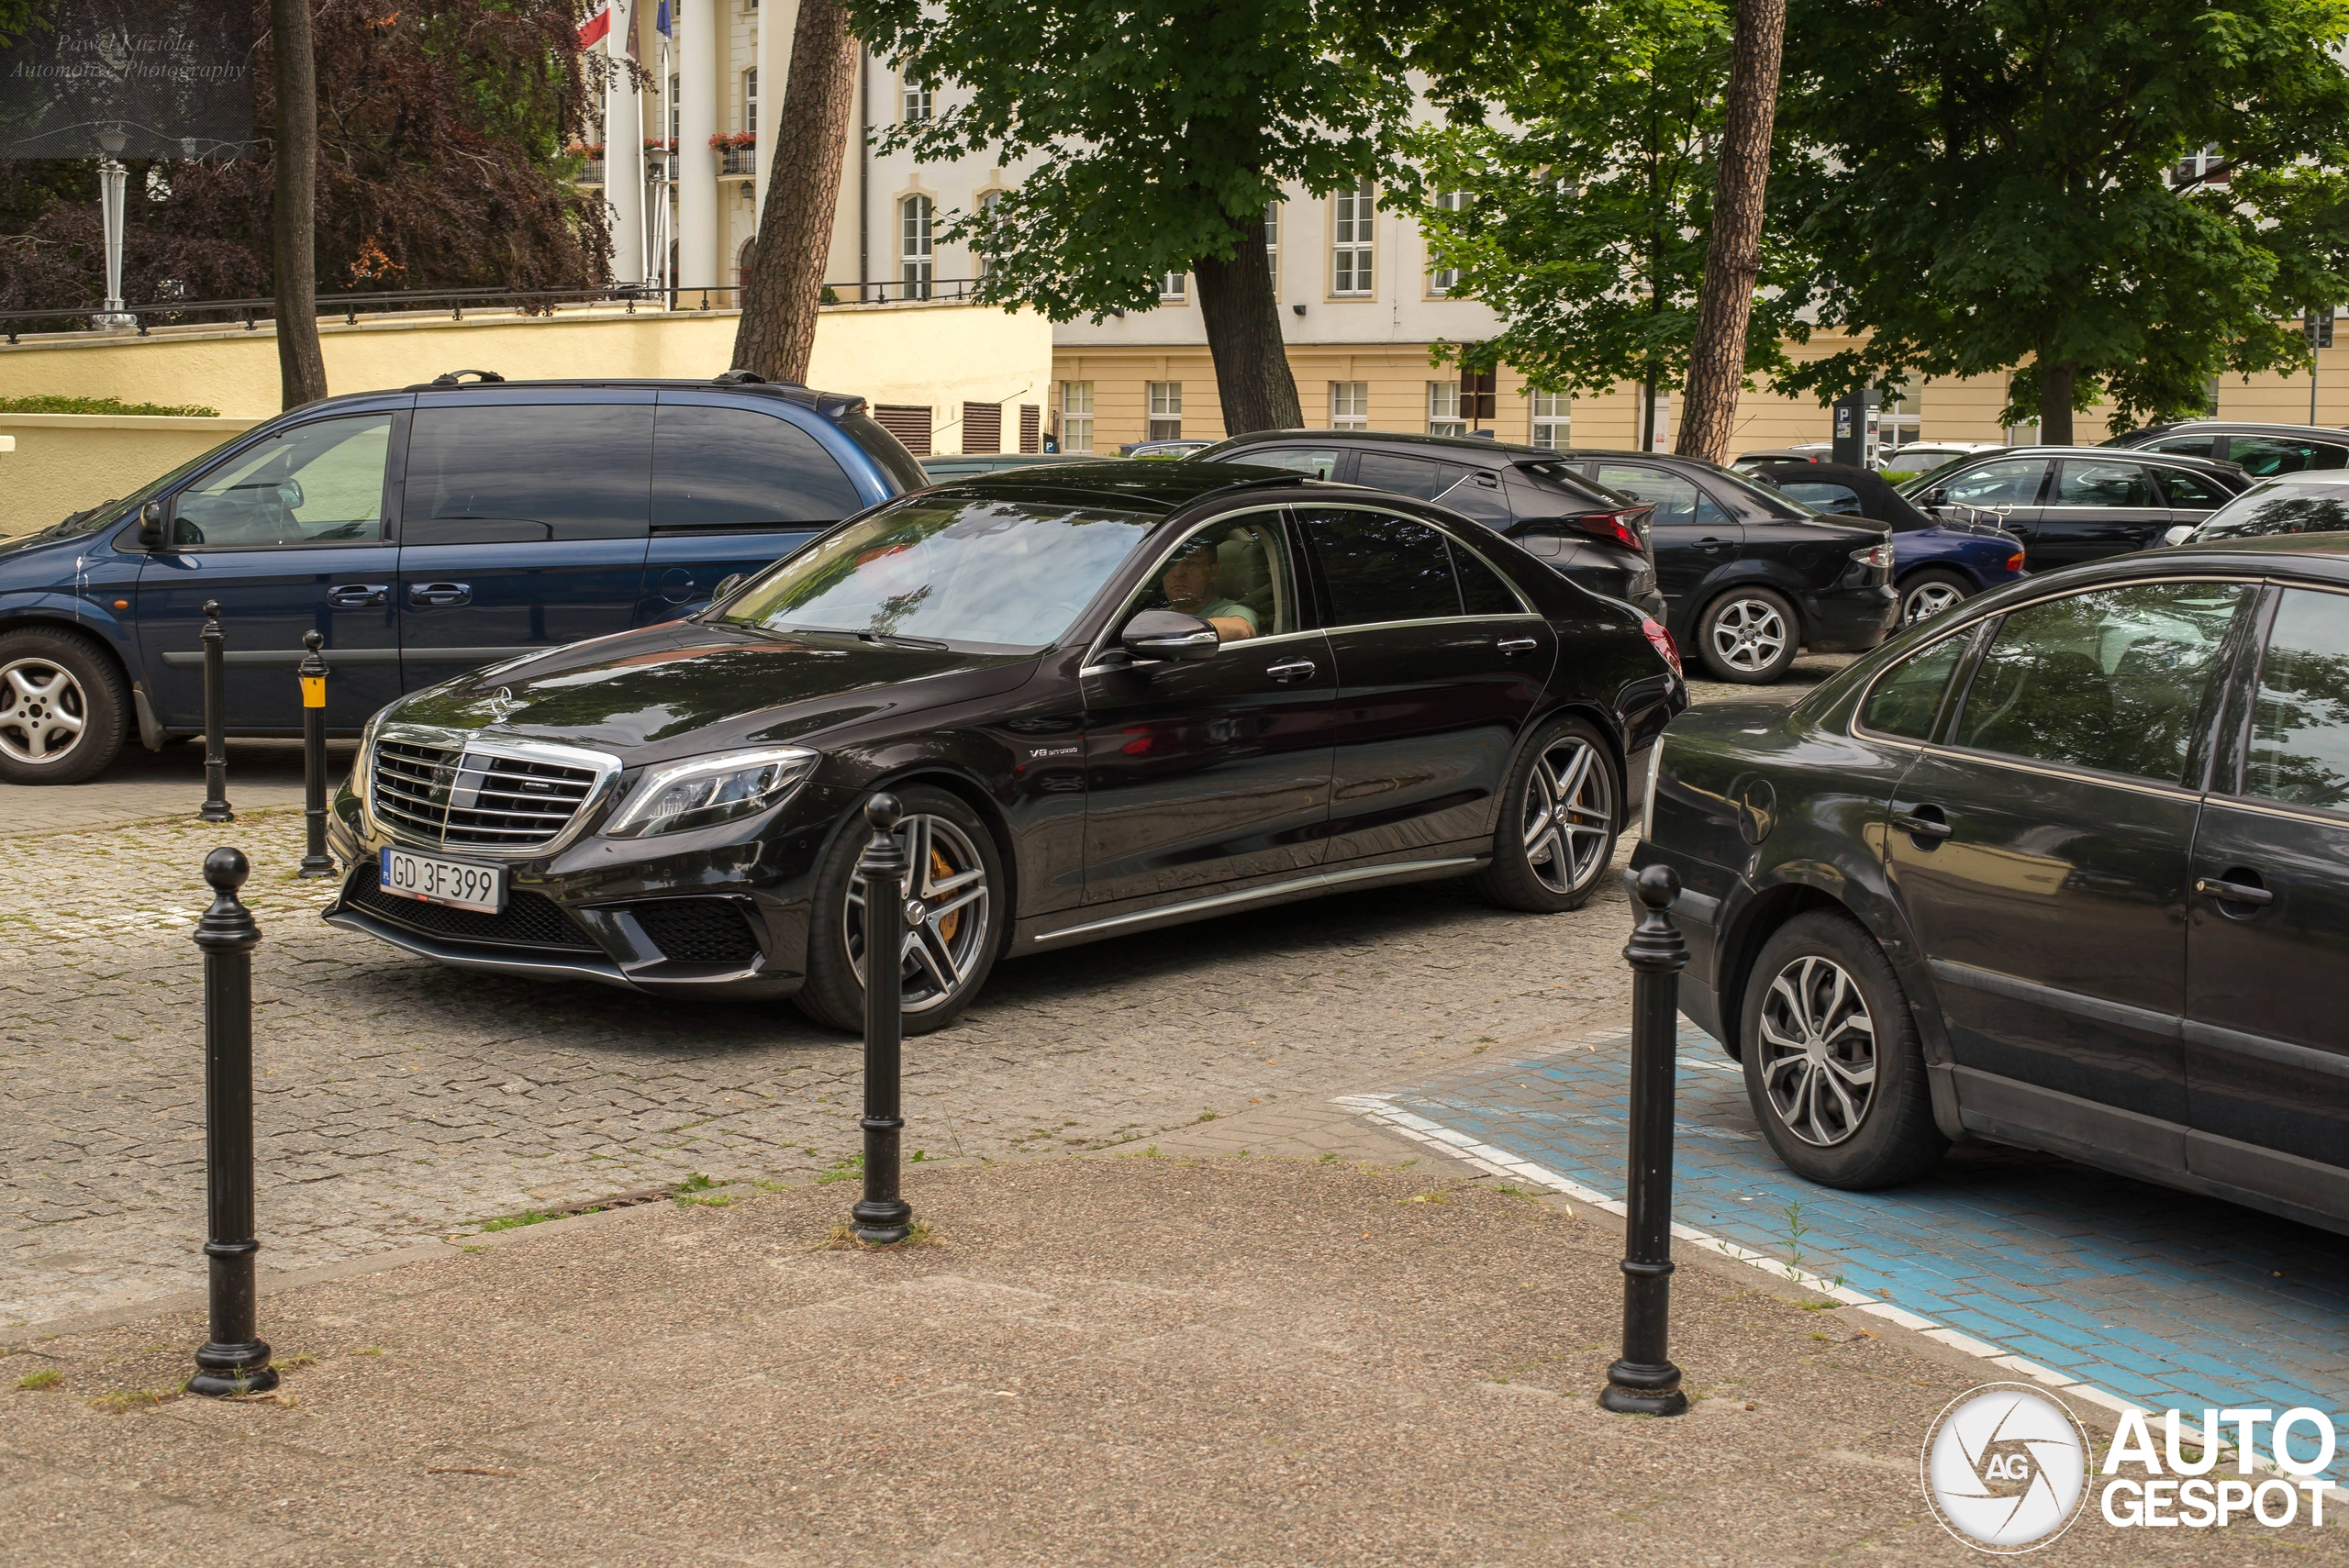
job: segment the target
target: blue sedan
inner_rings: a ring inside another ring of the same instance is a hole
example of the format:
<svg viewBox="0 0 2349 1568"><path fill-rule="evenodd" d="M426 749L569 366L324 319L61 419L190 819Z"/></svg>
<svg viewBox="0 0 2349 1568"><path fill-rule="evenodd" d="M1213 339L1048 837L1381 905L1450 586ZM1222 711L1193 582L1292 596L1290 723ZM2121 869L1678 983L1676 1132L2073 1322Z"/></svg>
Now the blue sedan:
<svg viewBox="0 0 2349 1568"><path fill-rule="evenodd" d="M1748 472L1794 499L1823 514L1859 516L1884 523L1892 529L1895 584L1902 595L1901 618L1904 625L1941 613L1971 595L2024 576L2025 544L2015 535L1986 523L1937 519L1920 512L1876 473L1855 466L1793 461L1758 465Z"/></svg>

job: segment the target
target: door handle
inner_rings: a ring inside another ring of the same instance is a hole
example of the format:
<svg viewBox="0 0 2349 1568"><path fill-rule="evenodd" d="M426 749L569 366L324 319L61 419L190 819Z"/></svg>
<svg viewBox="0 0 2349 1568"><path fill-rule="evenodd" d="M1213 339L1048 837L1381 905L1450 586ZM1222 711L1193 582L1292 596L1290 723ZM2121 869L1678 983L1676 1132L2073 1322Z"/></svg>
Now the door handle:
<svg viewBox="0 0 2349 1568"><path fill-rule="evenodd" d="M1914 840L1937 841L1951 839L1954 830L1947 824L1941 807L1928 804L1905 811L1896 808L1890 815L1890 821L1894 827L1910 835ZM1920 848L1930 846L1920 843Z"/></svg>
<svg viewBox="0 0 2349 1568"><path fill-rule="evenodd" d="M1714 536L1705 536L1695 541L1695 548L1709 550L1718 550L1731 548L1740 541Z"/></svg>
<svg viewBox="0 0 2349 1568"><path fill-rule="evenodd" d="M471 589L469 584L450 581L410 584L408 591L408 600L412 605L434 606L463 606L470 603Z"/></svg>
<svg viewBox="0 0 2349 1568"><path fill-rule="evenodd" d="M2221 903L2265 906L2272 905L2276 898L2272 892L2255 884L2211 878L2197 878L2196 891ZM2238 872L2237 875L2256 873Z"/></svg>
<svg viewBox="0 0 2349 1568"><path fill-rule="evenodd" d="M1309 678L1315 673L1317 667L1313 661L1306 660L1296 660L1267 667L1265 673L1277 683L1287 684Z"/></svg>
<svg viewBox="0 0 2349 1568"><path fill-rule="evenodd" d="M1507 656L1514 656L1519 653L1534 651L1539 647L1538 639L1529 637L1520 637L1501 639L1497 646Z"/></svg>
<svg viewBox="0 0 2349 1568"><path fill-rule="evenodd" d="M389 597L389 585L371 584L330 585L326 595L331 607L362 607L387 604Z"/></svg>

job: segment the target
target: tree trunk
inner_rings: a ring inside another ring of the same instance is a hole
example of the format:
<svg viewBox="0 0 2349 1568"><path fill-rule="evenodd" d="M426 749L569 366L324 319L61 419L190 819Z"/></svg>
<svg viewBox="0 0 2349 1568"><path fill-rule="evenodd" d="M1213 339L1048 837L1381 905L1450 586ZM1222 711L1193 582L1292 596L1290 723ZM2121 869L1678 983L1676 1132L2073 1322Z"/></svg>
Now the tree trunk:
<svg viewBox="0 0 2349 1568"><path fill-rule="evenodd" d="M2048 362L2043 359L2039 365L2040 442L2046 445L2071 445L2074 440L2074 401L2077 364L2074 361Z"/></svg>
<svg viewBox="0 0 2349 1568"><path fill-rule="evenodd" d="M272 0L272 46L275 103L274 197L272 217L276 339L281 370L282 408L290 409L327 397L328 388L317 324L315 236L317 147L316 69L313 51L310 0Z"/></svg>
<svg viewBox="0 0 2349 1568"><path fill-rule="evenodd" d="M1261 240L1252 243L1244 225L1232 260L1225 262L1204 257L1194 260L1192 269L1217 379L1226 435L1234 436L1265 430L1300 428L1304 424L1296 384L1286 355L1276 299Z"/></svg>
<svg viewBox="0 0 2349 1568"><path fill-rule="evenodd" d="M1737 0L1735 36L1707 260L1675 450L1680 454L1721 462L1727 454L1745 366L1748 332L1760 263L1759 255L1786 18L1786 0Z"/></svg>
<svg viewBox="0 0 2349 1568"><path fill-rule="evenodd" d="M804 383L808 370L841 177L845 144L854 111L857 45L848 29L846 15L836 0L801 0L769 175L732 360L733 366L775 381Z"/></svg>

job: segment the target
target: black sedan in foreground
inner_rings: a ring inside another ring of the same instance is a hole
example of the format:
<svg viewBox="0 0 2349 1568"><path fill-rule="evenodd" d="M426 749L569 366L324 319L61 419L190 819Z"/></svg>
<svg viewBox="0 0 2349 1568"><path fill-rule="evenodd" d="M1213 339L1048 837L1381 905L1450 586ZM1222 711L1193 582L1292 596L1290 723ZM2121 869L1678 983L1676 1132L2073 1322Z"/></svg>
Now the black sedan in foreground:
<svg viewBox="0 0 2349 1568"><path fill-rule="evenodd" d="M1607 871L1636 758L1687 700L1669 634L1634 608L1581 591L1490 531L1445 508L1275 470L1218 464L1106 462L985 477L907 495L847 520L688 619L539 653L409 695L372 721L329 829L349 876L326 919L453 965L512 974L584 978L670 995L792 995L818 1021L854 1029L863 1016L862 805L883 788L902 801L914 877L900 975L909 1030L940 1028L967 1006L997 959L1344 889L1464 875L1501 906L1542 913L1578 907Z"/></svg>
<svg viewBox="0 0 2349 1568"><path fill-rule="evenodd" d="M1775 1151L1798 1174L1839 1187L1875 1187L1918 1176L1967 1135L2031 1147L2349 1233L2349 534L2197 545L2027 580L1957 606L1827 682L1783 717L1717 708L1677 723L1653 754L1638 866L1669 864L1683 881L1676 911L1691 949L1682 1008L1742 1063L1750 1102Z"/></svg>

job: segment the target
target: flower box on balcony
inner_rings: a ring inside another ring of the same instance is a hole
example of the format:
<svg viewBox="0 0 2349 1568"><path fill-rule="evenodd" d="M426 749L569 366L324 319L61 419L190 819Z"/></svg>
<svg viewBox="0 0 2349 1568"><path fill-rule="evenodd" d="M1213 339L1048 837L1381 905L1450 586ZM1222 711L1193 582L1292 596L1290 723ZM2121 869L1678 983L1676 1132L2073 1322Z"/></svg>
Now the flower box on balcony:
<svg viewBox="0 0 2349 1568"><path fill-rule="evenodd" d="M719 176L751 176L755 174L755 136L748 132L720 132L709 138L709 144L718 156Z"/></svg>

